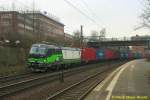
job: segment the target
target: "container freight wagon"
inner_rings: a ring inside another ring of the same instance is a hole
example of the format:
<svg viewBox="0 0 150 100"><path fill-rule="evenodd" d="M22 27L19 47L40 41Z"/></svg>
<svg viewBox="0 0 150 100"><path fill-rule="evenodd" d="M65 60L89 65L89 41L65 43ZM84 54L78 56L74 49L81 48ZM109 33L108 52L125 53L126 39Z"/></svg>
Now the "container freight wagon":
<svg viewBox="0 0 150 100"><path fill-rule="evenodd" d="M132 53L134 53L134 58L136 59L140 59L144 57L145 55L145 49L144 48L146 47L140 46L132 46Z"/></svg>
<svg viewBox="0 0 150 100"><path fill-rule="evenodd" d="M120 51L120 59L134 59L134 52L133 54L131 50L126 50L128 51Z"/></svg>
<svg viewBox="0 0 150 100"><path fill-rule="evenodd" d="M123 59L128 59L129 57L129 51L120 51L120 58Z"/></svg>
<svg viewBox="0 0 150 100"><path fill-rule="evenodd" d="M104 50L104 58L105 60L109 60L113 59L117 56L115 52L115 51L109 49L105 49L107 50Z"/></svg>
<svg viewBox="0 0 150 100"><path fill-rule="evenodd" d="M137 51L137 52L134 53L134 57L135 59L139 59L143 58L143 57L142 53Z"/></svg>
<svg viewBox="0 0 150 100"><path fill-rule="evenodd" d="M104 50L100 49L96 49L96 59L99 60L104 60Z"/></svg>
<svg viewBox="0 0 150 100"><path fill-rule="evenodd" d="M81 54L81 55L82 62L86 62L85 63L96 61L96 49L92 48L83 48Z"/></svg>
<svg viewBox="0 0 150 100"><path fill-rule="evenodd" d="M134 59L134 55L130 50L129 52L128 59Z"/></svg>
<svg viewBox="0 0 150 100"><path fill-rule="evenodd" d="M114 50L113 53L113 59L115 60L120 58L120 52L118 50Z"/></svg>

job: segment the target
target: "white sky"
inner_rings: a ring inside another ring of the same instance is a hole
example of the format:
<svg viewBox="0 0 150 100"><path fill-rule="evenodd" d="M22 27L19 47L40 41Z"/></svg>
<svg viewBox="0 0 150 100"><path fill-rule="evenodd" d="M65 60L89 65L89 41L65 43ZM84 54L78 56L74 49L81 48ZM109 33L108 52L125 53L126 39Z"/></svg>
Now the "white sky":
<svg viewBox="0 0 150 100"><path fill-rule="evenodd" d="M61 22L65 23L65 32L70 32L71 35L74 30L78 30L80 29L80 25L83 25L84 35L89 35L92 30L100 31L104 26L106 29L106 36L109 37L121 37L128 36L126 37L132 36L137 34L140 35L144 35L149 33L149 30L143 29L139 29L141 30L134 31L135 26L139 26L139 21L140 21L139 17L142 12L142 11L144 4L142 0L67 0L74 4L74 5L87 15L96 21L99 25L96 24L91 21L84 16L75 9L69 5L63 0L34 0L35 4L35 7L41 10L42 11L46 11L60 18ZM22 9L30 7L32 8L33 2L32 0L0 0L0 7L4 7L11 8L12 6L12 2L15 1L14 3L15 5L15 9L18 8ZM87 9L87 5L88 7L90 9Z"/></svg>

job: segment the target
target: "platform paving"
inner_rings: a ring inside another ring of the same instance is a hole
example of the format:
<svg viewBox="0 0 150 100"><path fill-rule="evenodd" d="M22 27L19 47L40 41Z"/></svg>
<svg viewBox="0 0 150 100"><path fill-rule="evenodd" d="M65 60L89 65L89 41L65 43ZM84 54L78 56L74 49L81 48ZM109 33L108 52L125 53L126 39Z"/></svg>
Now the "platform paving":
<svg viewBox="0 0 150 100"><path fill-rule="evenodd" d="M86 100L150 100L150 61L149 63L146 59L142 59L140 60L134 60L127 63L121 66L109 75L108 76L107 78L94 89L93 90L85 99Z"/></svg>

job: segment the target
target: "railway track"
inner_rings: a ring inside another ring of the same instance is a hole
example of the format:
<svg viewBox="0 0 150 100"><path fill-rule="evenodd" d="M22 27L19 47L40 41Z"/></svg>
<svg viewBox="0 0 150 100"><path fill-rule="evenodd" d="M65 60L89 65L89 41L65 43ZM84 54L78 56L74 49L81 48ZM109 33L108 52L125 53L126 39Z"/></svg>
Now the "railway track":
<svg viewBox="0 0 150 100"><path fill-rule="evenodd" d="M7 80L7 81L3 83L0 84L0 98L11 95L12 94L17 92L22 91L26 89L31 88L35 86L37 86L48 82L52 82L57 80L58 81L60 77L61 73L61 71L57 72L50 73L37 75L39 74L36 74L38 73L32 74L36 76L33 77L32 75L32 77L31 79L31 75L29 79L21 79L20 81L20 78L26 78L30 76L28 75L18 76L15 78L16 77L11 77L5 80ZM95 67L90 67L91 66L87 67L80 67L72 69L66 70L64 72L64 77L70 76L74 74L79 73L83 71L89 70L94 68Z"/></svg>
<svg viewBox="0 0 150 100"><path fill-rule="evenodd" d="M27 73L17 74L17 75L2 76L0 77L0 86L6 83L11 83L11 82L14 82L15 83L14 81L21 81L21 80L24 80L25 78L32 78L33 76L38 76L41 75L42 76L43 74L48 74L48 73L55 73L51 71L50 72L45 72L45 73L33 73L33 72L26 72ZM56 71L55 72L56 72Z"/></svg>
<svg viewBox="0 0 150 100"><path fill-rule="evenodd" d="M23 81L26 81L27 80L36 78L47 75L48 74L50 73L34 73L30 72L32 73L20 74L22 75L11 76L5 79L0 79L0 87L9 85Z"/></svg>
<svg viewBox="0 0 150 100"><path fill-rule="evenodd" d="M16 92L21 91L25 89L30 88L34 86L39 85L45 82L49 82L48 81L56 79L57 73L53 73L55 74L50 74L38 77L37 77L23 81L21 81L14 83L6 85L0 87L0 97L2 97ZM49 78L49 77L53 77L54 78Z"/></svg>
<svg viewBox="0 0 150 100"><path fill-rule="evenodd" d="M26 79L18 80L20 81L13 80L13 81L11 80L10 82L6 82L2 85L0 85L0 98L5 98L9 97L8 98L14 95L15 94L17 94L24 91L28 89L28 90L32 90L32 88L42 86L46 84L51 84L55 83L55 82L60 80L61 71L57 72L49 73L45 73L40 75L39 76L36 72L37 76L35 75L36 76L31 78L24 80ZM90 75L89 72L91 73L92 70L96 70L94 71L98 74L97 72L103 73L105 72L101 72L102 70L107 69L108 71L107 67L105 68L104 66L119 66L119 64L125 63L124 62L120 62L120 61L115 63L113 62L109 62L109 63L107 62L96 65L98 64L95 64L87 65L79 67L66 70L62 71L64 72L64 78L68 80L67 78L69 77L74 79L76 77L73 77L79 74L84 76L84 74ZM59 89L58 91L57 88L59 87L55 86L57 87L53 87L53 89L51 89L51 94L49 95L52 95L59 91ZM69 85L68 84L67 87L68 87L69 86L69 87L73 84L77 82L74 82ZM65 88L66 88L66 87L63 87L60 90L63 90ZM104 78L100 78L100 81L98 83L103 79ZM101 74L99 77L100 77L103 75ZM94 84L94 83L96 84L97 82L92 83ZM91 87L94 85L89 86ZM81 81L80 85L82 83ZM89 82L87 82L87 83L91 83ZM89 87L86 88L89 89ZM81 93L82 95L84 94L82 93ZM47 97L46 95L45 99ZM87 86L89 85L84 85ZM10 99L5 99L8 100ZM95 76L97 76L96 74ZM106 76L105 74L104 76ZM86 83L86 79L85 81ZM66 82L64 83L66 84ZM32 100L31 98L30 100Z"/></svg>
<svg viewBox="0 0 150 100"><path fill-rule="evenodd" d="M24 73L15 75L3 76L0 77L0 82L3 83L1 82L11 81L11 80L23 78L30 75L31 73L32 72L28 72Z"/></svg>
<svg viewBox="0 0 150 100"><path fill-rule="evenodd" d="M111 69L107 70L109 69L105 69L104 71L96 73L96 74L90 76L85 79L81 80L81 81L74 84L60 91L59 91L53 95L52 95L45 100L82 100L90 91L102 81L104 80L104 79L107 75L112 69L111 67Z"/></svg>

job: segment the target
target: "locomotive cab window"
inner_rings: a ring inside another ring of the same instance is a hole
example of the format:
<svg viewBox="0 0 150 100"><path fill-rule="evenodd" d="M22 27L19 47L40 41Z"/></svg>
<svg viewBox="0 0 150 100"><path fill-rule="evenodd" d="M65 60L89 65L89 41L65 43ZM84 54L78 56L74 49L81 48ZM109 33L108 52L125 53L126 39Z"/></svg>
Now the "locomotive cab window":
<svg viewBox="0 0 150 100"><path fill-rule="evenodd" d="M46 48L42 47L32 47L30 50L30 54L36 54L45 55L46 53Z"/></svg>

